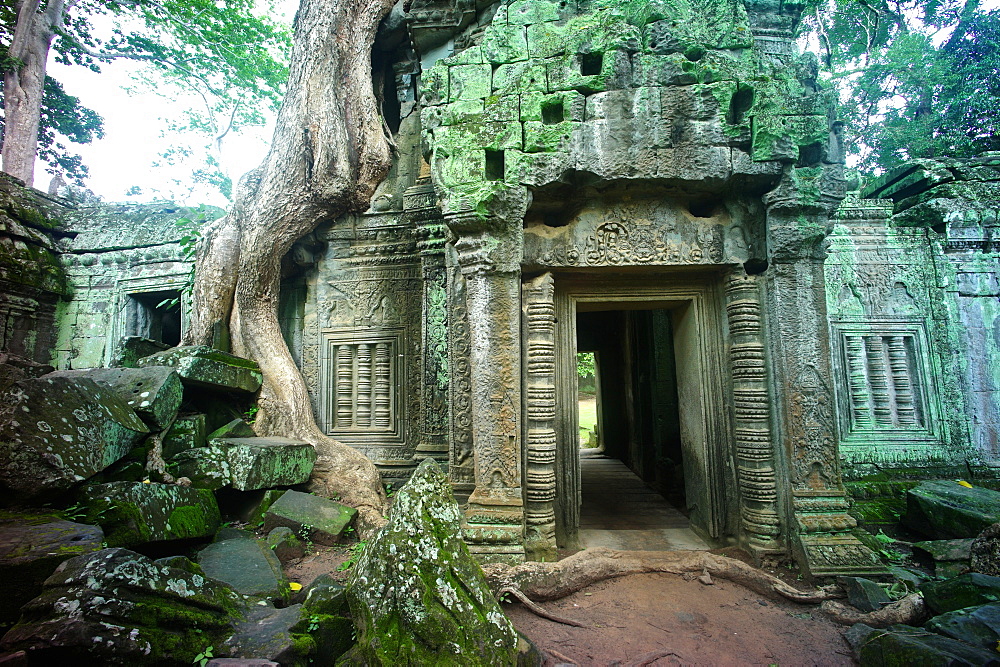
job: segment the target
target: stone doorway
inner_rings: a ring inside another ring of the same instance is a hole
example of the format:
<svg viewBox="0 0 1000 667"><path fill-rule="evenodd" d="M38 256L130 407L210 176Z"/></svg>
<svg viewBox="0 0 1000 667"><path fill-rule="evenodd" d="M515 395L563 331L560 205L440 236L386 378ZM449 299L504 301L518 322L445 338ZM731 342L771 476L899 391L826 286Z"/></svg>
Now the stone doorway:
<svg viewBox="0 0 1000 667"><path fill-rule="evenodd" d="M724 399L728 377L723 372L724 348L718 278L682 279L672 276L640 284L623 278L587 281L578 276L555 277L557 364L557 404L561 413L557 481L556 535L560 545L603 544L620 548L704 548L732 536L727 489L735 481L727 479L730 424ZM578 351L597 351L601 389L599 410L604 448L600 458L581 457L578 447L576 357ZM616 524L635 533L610 537L611 542L595 542L592 530ZM607 487L621 488L621 495L608 495Z"/></svg>

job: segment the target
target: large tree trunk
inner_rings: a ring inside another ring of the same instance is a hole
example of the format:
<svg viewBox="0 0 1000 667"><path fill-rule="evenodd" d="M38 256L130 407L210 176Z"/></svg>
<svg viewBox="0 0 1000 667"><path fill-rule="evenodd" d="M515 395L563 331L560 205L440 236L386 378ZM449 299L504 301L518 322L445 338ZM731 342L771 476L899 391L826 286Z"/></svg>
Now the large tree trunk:
<svg viewBox="0 0 1000 667"><path fill-rule="evenodd" d="M12 42L9 48L9 57L17 63L4 72L4 133L2 149L2 170L32 186L33 182L43 92L49 51L55 33L62 25L66 5L65 0L50 0L44 10L40 12L40 0L17 0L15 7L17 17Z"/></svg>
<svg viewBox="0 0 1000 667"><path fill-rule="evenodd" d="M242 180L231 212L209 230L199 252L193 296L194 306L187 342L211 345L215 334L228 323L233 352L257 361L264 375L257 426L263 434L282 434L314 443L320 456L314 481L316 490L339 497L359 509L362 534L380 525L386 501L377 469L363 454L324 435L316 425L306 387L282 337L277 318L281 261L295 242L322 222L349 211L365 210L376 187L390 167L390 153L372 86L371 50L379 23L391 8L394 0L303 0L295 20L289 83L270 151L261 166Z"/></svg>

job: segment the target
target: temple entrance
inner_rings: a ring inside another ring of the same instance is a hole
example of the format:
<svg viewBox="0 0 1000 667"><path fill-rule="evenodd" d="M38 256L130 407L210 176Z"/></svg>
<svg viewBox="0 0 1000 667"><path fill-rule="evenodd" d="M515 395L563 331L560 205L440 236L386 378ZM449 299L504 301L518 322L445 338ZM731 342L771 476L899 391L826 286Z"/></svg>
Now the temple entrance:
<svg viewBox="0 0 1000 667"><path fill-rule="evenodd" d="M624 280L600 284L556 278L556 306L561 365L558 400L564 415L558 483L557 538L565 545L600 546L631 550L700 549L725 540L728 532L725 461L728 451L729 418L723 399L726 379L722 371L723 341L719 324L719 301L714 280L636 285ZM595 447L581 447L577 353L595 353Z"/></svg>

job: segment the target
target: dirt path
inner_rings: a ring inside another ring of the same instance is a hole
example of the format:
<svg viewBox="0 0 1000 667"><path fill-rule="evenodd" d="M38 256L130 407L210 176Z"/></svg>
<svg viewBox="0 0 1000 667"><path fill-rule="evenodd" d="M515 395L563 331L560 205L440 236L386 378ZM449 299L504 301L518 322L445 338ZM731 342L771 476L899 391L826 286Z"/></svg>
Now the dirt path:
<svg viewBox="0 0 1000 667"><path fill-rule="evenodd" d="M833 624L817 611L817 606L767 600L738 585L719 580L711 587L673 575L650 574L629 576L597 584L564 599L542 605L560 616L586 623L587 628L575 628L539 618L517 602L503 606L516 627L542 650L550 667L568 659L581 666L640 665L823 665L855 665L842 634L843 627ZM350 556L348 547L318 547L314 552L285 571L292 580L307 584L320 574L329 573L337 579L346 579L348 573L336 570Z"/></svg>
<svg viewBox="0 0 1000 667"><path fill-rule="evenodd" d="M719 580L711 587L673 575L645 574L599 583L562 600L544 604L545 608L561 616L585 623L587 629L562 625L537 617L517 602L504 607L515 626L544 652L549 666L569 660L580 665L854 665L851 652L841 633L844 628L825 619L813 606L767 600L737 585Z"/></svg>

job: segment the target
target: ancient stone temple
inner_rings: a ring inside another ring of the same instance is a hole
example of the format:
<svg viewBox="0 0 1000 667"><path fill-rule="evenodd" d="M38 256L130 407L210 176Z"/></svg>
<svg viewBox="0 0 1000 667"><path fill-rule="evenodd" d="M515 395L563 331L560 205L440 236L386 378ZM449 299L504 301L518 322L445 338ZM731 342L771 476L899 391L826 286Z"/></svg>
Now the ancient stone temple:
<svg viewBox="0 0 1000 667"><path fill-rule="evenodd" d="M288 262L281 314L287 341L307 380L321 429L369 455L389 482L402 480L427 456L446 462L455 494L465 503L463 533L473 552L488 560L554 559L557 548L578 546L581 500L576 352L596 352L601 380L600 409L604 450L681 505L695 531L712 545L740 544L758 558L793 556L813 575L872 571L878 560L857 538L847 489L874 476L997 478L1000 467L997 226L1000 207L1000 156L910 165L860 192L844 175L843 132L812 55L798 55L792 37L802 5L757 0L413 0L391 15L373 52L386 123L397 145L394 167L365 213L329 221L297 245ZM182 325L182 311L160 306L180 289L187 271L172 220L159 236L135 233L98 239L94 219L77 210L78 233L62 232L52 248L67 276L44 293L60 326L53 359L60 367L95 367L113 358L115 341L124 333L162 339Z"/></svg>

